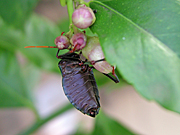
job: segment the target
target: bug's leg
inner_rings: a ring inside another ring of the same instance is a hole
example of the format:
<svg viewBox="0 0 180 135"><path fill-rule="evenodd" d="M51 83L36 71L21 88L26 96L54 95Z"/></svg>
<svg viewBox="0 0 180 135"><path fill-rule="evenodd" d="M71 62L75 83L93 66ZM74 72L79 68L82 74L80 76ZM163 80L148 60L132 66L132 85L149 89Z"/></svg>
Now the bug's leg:
<svg viewBox="0 0 180 135"><path fill-rule="evenodd" d="M86 59L82 62L84 63L88 61L88 59Z"/></svg>
<svg viewBox="0 0 180 135"><path fill-rule="evenodd" d="M119 80L115 72L115 70L114 66L112 66L113 70L112 69L112 74L116 79L117 77L118 82Z"/></svg>
<svg viewBox="0 0 180 135"><path fill-rule="evenodd" d="M116 83L119 83L119 79L115 73L115 69L114 66L112 66L113 70L112 71L112 75L115 77L113 77L108 74L106 74L102 73L111 79Z"/></svg>
<svg viewBox="0 0 180 135"><path fill-rule="evenodd" d="M117 76L115 78L108 74L102 73L105 75L116 83L119 83L119 80Z"/></svg>
<svg viewBox="0 0 180 135"><path fill-rule="evenodd" d="M92 69L96 69L92 66L89 66L89 71L91 71Z"/></svg>
<svg viewBox="0 0 180 135"><path fill-rule="evenodd" d="M111 76L111 75L103 73L105 75L115 82L115 83L119 83L119 79L115 73L115 69L114 66L112 66L113 70L112 69L112 74L114 77ZM94 64L101 61L105 61L105 57L104 59L102 59L95 61L91 61L91 64L94 65L96 65Z"/></svg>
<svg viewBox="0 0 180 135"><path fill-rule="evenodd" d="M84 65L85 62L81 60L80 61L79 65L81 66Z"/></svg>
<svg viewBox="0 0 180 135"><path fill-rule="evenodd" d="M73 49L73 50L70 51L70 53L73 53L78 45L79 44L76 44Z"/></svg>
<svg viewBox="0 0 180 135"><path fill-rule="evenodd" d="M90 61L92 65L96 65L94 64L101 61L105 61L105 57L104 59L102 59L95 61Z"/></svg>
<svg viewBox="0 0 180 135"><path fill-rule="evenodd" d="M83 56L82 61L79 65L83 64L87 62L88 62L88 58L87 60L82 54L82 51L81 50L79 54L81 59L81 56Z"/></svg>
<svg viewBox="0 0 180 135"><path fill-rule="evenodd" d="M86 60L82 60L82 62L83 64L89 61L87 60L89 59L84 59Z"/></svg>
<svg viewBox="0 0 180 135"><path fill-rule="evenodd" d="M59 51L61 50L58 49L56 56L58 59L62 59L61 58L59 55Z"/></svg>
<svg viewBox="0 0 180 135"><path fill-rule="evenodd" d="M78 64L81 66L82 64L83 66L86 61L87 63L87 58L85 61L79 60L82 61Z"/></svg>
<svg viewBox="0 0 180 135"><path fill-rule="evenodd" d="M82 65L82 71L85 72L88 70L91 71L92 70L90 66L89 68L89 66L85 64L86 65Z"/></svg>

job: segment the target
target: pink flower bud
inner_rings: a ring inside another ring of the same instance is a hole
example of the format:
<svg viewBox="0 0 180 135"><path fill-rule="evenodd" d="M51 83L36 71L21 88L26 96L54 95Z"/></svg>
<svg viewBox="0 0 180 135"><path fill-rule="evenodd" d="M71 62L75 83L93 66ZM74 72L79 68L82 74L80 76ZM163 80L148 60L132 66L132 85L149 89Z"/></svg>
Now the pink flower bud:
<svg viewBox="0 0 180 135"><path fill-rule="evenodd" d="M70 41L71 43L74 47L73 51L74 49L74 51L77 50L78 51L83 49L86 45L87 38L85 34L83 33L77 33L75 34L74 34Z"/></svg>
<svg viewBox="0 0 180 135"><path fill-rule="evenodd" d="M69 40L66 36L60 35L62 36L58 36L55 40L54 42L58 49L63 50L63 49L67 49L68 48L70 44Z"/></svg>
<svg viewBox="0 0 180 135"><path fill-rule="evenodd" d="M82 29L88 28L90 26L95 22L96 18L91 8L87 7L84 5L80 5L73 13L72 17L72 21L75 26Z"/></svg>
<svg viewBox="0 0 180 135"><path fill-rule="evenodd" d="M104 54L100 45L98 37L88 37L86 45L85 49L84 47L82 51L83 56L87 58L90 61L95 61L100 60L105 58L104 55ZM105 61L102 61L98 62L93 65L97 70L103 73L109 74L108 73L112 72L113 68L112 67L108 62L104 60Z"/></svg>

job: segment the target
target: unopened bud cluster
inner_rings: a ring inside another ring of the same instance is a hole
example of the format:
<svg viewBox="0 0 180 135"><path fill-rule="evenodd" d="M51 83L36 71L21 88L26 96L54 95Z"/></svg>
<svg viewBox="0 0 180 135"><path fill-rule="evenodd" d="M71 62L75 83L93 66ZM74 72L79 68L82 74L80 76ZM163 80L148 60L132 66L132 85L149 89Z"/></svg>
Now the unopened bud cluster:
<svg viewBox="0 0 180 135"><path fill-rule="evenodd" d="M58 37L55 39L55 43L58 49L62 50L63 49L70 49L72 52L82 50L82 53L85 58L92 62L103 59L105 58L101 47L100 44L98 37L94 36L95 37L87 37L85 33L86 32L80 32L78 29L75 33L74 31L74 35L70 36L63 36L63 33ZM87 7L84 5L80 5L74 12L72 16L72 21L74 25L78 28L83 29L87 28L92 25L95 21L95 16L91 8ZM95 63L93 66L98 70L103 73L109 74L112 70L112 67L106 60ZM71 46L71 50L69 47Z"/></svg>
<svg viewBox="0 0 180 135"><path fill-rule="evenodd" d="M86 45L87 38L84 32L81 32L74 34L70 40L67 36L63 36L63 32L60 37L59 35L55 40L54 42L57 47L59 50L67 49L71 46L69 45L73 45L71 47L72 50L73 48L73 51L78 51L83 49Z"/></svg>
<svg viewBox="0 0 180 135"><path fill-rule="evenodd" d="M70 37L69 36L67 37L62 35L63 33L58 37L55 40L55 44L59 50L66 49L68 49L71 43L73 51L78 51L83 49L86 45L87 38L85 34L85 33L78 31L80 32L74 32L74 35ZM78 28L83 29L87 28L92 25L95 21L95 16L91 8L88 7L83 4L77 7L73 13L72 17L72 21L74 25Z"/></svg>

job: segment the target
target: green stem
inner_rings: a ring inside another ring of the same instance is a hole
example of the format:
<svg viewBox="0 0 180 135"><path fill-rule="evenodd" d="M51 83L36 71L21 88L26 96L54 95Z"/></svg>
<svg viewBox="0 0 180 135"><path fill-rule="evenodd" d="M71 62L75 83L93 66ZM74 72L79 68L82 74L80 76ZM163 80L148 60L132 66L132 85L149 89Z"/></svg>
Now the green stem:
<svg viewBox="0 0 180 135"><path fill-rule="evenodd" d="M63 7L66 6L66 0L60 0L61 7L62 5Z"/></svg>
<svg viewBox="0 0 180 135"><path fill-rule="evenodd" d="M47 122L51 120L57 116L67 111L73 107L71 104L69 104L59 110L52 114L46 118L36 121L31 127L24 131L25 132L20 133L20 135L29 135L36 131L38 129L43 125L47 123Z"/></svg>
<svg viewBox="0 0 180 135"><path fill-rule="evenodd" d="M31 108L31 110L34 112L36 120L40 120L41 119L39 114L37 110L33 105Z"/></svg>
<svg viewBox="0 0 180 135"><path fill-rule="evenodd" d="M73 2L73 0L67 0L67 8L69 16L69 23L71 26L72 22L72 15L74 11Z"/></svg>
<svg viewBox="0 0 180 135"><path fill-rule="evenodd" d="M78 0L76 1L80 3L78 4L84 4L89 7L89 3L88 3L83 0Z"/></svg>

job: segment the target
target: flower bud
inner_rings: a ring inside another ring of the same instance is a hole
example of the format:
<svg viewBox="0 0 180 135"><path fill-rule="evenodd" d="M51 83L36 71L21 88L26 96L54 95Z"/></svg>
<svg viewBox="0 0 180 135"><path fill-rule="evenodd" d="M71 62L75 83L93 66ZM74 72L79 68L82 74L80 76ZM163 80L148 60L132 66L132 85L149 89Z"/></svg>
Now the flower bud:
<svg viewBox="0 0 180 135"><path fill-rule="evenodd" d="M55 40L54 42L58 49L60 50L67 49L68 48L70 44L69 40L66 36L60 35L62 36L58 36Z"/></svg>
<svg viewBox="0 0 180 135"><path fill-rule="evenodd" d="M88 7L87 7L84 5L80 5L73 13L72 17L72 21L75 26L82 29L88 28L90 26L95 22L96 18L92 9Z"/></svg>
<svg viewBox="0 0 180 135"><path fill-rule="evenodd" d="M76 51L74 50L78 51L83 49L86 45L87 38L85 34L83 33L78 33L74 34L70 41L71 43L74 47L73 51Z"/></svg>
<svg viewBox="0 0 180 135"><path fill-rule="evenodd" d="M90 61L95 61L100 60L105 58L101 47L99 41L98 37L88 37L86 45L87 46L83 48L82 52L83 56L87 58ZM113 68L112 67L108 62L104 60L104 61L97 62L92 66L96 67L94 68L103 73L109 74L108 73L112 72Z"/></svg>

